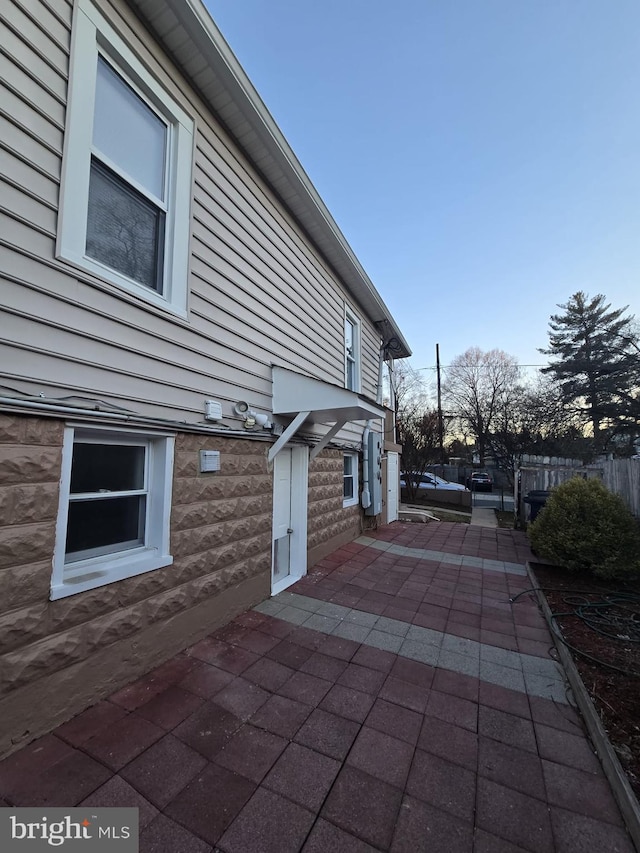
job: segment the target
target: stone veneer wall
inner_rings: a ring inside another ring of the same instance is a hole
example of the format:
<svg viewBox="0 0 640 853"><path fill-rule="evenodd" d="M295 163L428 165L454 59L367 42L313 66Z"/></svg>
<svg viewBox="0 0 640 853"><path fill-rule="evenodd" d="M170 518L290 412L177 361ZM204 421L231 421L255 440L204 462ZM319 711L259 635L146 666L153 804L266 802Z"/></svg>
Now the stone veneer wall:
<svg viewBox="0 0 640 853"><path fill-rule="evenodd" d="M343 478L344 474L343 451L331 449L323 451L309 464L308 513L308 568L312 566L333 550L357 537L361 531L362 510L359 505L343 508Z"/></svg>
<svg viewBox="0 0 640 853"><path fill-rule="evenodd" d="M64 422L52 418L0 415L0 758L139 676L270 594L272 479L267 467L268 444L251 440L188 434L176 436L171 543L174 565L52 602L48 599L56 520ZM199 449L221 450L221 472L198 474Z"/></svg>

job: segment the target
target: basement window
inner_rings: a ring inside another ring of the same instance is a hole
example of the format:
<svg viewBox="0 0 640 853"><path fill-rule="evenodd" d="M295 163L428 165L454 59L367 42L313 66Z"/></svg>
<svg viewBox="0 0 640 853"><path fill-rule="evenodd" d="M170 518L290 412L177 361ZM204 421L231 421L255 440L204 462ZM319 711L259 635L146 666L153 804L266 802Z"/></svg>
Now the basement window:
<svg viewBox="0 0 640 853"><path fill-rule="evenodd" d="M69 426L65 431L62 477L51 592L51 599L57 599L168 565L173 561L169 553L169 522L173 457L173 438L117 431L77 429Z"/></svg>
<svg viewBox="0 0 640 853"><path fill-rule="evenodd" d="M358 453L344 453L343 501L343 507L355 506L358 502Z"/></svg>

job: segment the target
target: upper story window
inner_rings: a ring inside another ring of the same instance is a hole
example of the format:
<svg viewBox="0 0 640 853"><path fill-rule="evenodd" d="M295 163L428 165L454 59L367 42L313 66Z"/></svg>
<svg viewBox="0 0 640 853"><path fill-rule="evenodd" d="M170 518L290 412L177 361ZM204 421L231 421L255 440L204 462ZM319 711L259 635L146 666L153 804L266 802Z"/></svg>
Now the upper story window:
<svg viewBox="0 0 640 853"><path fill-rule="evenodd" d="M123 42L89 0L80 0L74 24L59 224L58 256L154 303L186 316L193 136L193 121L188 117Z"/></svg>
<svg viewBox="0 0 640 853"><path fill-rule="evenodd" d="M164 282L164 241L167 210L166 197L166 152L170 128L136 93L103 57L99 55L98 60L88 203L86 243L86 255L142 285L162 294ZM128 131L122 134L123 125Z"/></svg>
<svg viewBox="0 0 640 853"><path fill-rule="evenodd" d="M348 312L345 314L345 332L344 336L345 346L345 388L356 392L360 390L360 355L359 324L356 318Z"/></svg>

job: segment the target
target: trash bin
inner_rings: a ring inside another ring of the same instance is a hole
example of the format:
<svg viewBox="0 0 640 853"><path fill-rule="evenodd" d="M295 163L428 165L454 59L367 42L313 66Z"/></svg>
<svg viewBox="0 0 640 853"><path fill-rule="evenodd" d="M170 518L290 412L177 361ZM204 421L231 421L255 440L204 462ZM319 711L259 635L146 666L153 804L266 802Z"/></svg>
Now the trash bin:
<svg viewBox="0 0 640 853"><path fill-rule="evenodd" d="M535 521L538 514L545 505L550 493L549 491L543 490L533 490L528 492L526 497L522 500L530 506L530 522Z"/></svg>

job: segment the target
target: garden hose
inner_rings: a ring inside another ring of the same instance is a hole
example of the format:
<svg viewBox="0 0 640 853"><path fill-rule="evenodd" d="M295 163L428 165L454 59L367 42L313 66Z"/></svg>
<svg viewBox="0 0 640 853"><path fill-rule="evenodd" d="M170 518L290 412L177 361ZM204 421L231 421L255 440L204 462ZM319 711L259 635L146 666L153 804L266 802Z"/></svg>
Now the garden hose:
<svg viewBox="0 0 640 853"><path fill-rule="evenodd" d="M564 596L562 601L574 609L565 611L551 612L552 626L554 633L568 649L597 664L627 676L640 678L640 673L607 662L577 648L566 640L557 624L557 618L571 616L577 617L589 628L604 637L622 642L640 643L640 594L611 591L601 593L584 590L578 590ZM611 614L611 608L629 612L623 624L624 628L630 628L622 634L619 626L616 633L610 633L616 625L620 626L620 619ZM534 587L522 591L508 600L513 604L525 593L536 592ZM567 592L566 588L539 587L540 591ZM592 602L580 596L603 595L599 601ZM631 609L631 605L636 605L637 609Z"/></svg>

